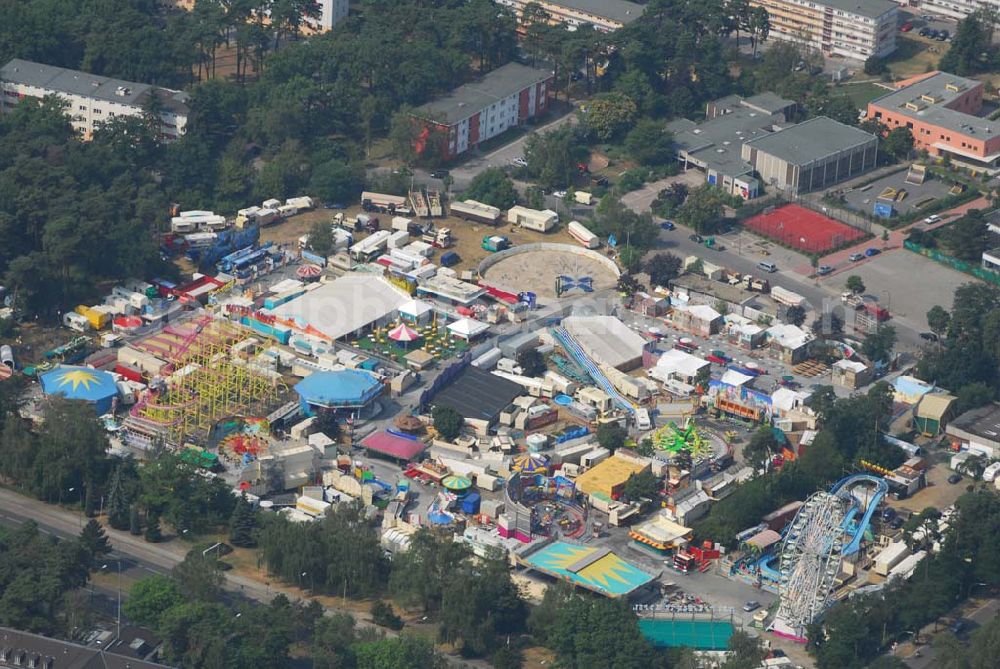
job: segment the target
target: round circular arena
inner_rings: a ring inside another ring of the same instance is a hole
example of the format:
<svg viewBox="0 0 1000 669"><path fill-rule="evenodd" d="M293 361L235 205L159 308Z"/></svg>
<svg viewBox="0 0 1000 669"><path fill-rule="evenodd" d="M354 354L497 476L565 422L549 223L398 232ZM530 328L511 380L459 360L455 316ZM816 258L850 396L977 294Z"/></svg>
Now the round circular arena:
<svg viewBox="0 0 1000 669"><path fill-rule="evenodd" d="M535 243L517 246L489 256L481 262L478 269L480 277L486 284L515 293L532 292L542 298L567 297L610 290L616 286L620 271L614 262L599 252L567 244L551 243Z"/></svg>

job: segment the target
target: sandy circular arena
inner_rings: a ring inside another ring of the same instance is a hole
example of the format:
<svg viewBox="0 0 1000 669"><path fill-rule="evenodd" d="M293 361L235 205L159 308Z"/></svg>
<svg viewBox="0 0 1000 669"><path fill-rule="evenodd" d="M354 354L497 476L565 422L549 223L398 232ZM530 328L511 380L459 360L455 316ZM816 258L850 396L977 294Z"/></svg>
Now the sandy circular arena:
<svg viewBox="0 0 1000 669"><path fill-rule="evenodd" d="M614 263L600 252L566 244L540 243L523 245L489 256L479 265L479 274L486 283L513 292L535 291L539 298L556 298L555 284L558 277L565 276L575 282L586 277L590 278L594 294L615 288L620 273ZM588 294L584 290L574 287L564 291L563 297Z"/></svg>

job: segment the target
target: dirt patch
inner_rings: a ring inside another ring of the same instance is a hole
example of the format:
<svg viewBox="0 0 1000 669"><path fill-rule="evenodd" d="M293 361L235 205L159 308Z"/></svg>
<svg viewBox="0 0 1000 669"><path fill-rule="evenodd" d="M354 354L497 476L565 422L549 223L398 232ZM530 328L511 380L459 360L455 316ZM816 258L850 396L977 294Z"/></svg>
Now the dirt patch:
<svg viewBox="0 0 1000 669"><path fill-rule="evenodd" d="M523 654L524 660L523 667L528 668L537 668L554 666L556 658L555 653L547 648L537 646L524 649Z"/></svg>

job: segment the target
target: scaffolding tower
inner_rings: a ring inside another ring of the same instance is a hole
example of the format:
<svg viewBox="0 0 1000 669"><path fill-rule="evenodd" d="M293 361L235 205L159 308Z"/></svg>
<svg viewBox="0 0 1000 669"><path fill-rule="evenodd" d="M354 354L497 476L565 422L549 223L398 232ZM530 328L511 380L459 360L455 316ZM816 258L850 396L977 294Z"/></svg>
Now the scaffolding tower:
<svg viewBox="0 0 1000 669"><path fill-rule="evenodd" d="M152 384L150 389L133 408L124 425L130 439L138 446L147 445L158 439L177 447L187 441L202 441L216 422L225 418L263 412L277 404L288 389L279 374L256 364L244 342L254 335L252 331L225 319L206 316L194 321L192 333L168 356L172 371L167 379Z"/></svg>

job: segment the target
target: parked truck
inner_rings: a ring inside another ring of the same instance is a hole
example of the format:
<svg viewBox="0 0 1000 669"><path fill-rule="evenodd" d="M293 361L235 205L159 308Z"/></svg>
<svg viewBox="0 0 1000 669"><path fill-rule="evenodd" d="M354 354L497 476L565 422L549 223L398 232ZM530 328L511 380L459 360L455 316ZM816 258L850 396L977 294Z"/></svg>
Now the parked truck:
<svg viewBox="0 0 1000 669"><path fill-rule="evenodd" d="M462 202L455 202L450 205L450 211L451 215L462 219L490 225L498 225L500 221L502 213L500 209L474 200L466 200Z"/></svg>
<svg viewBox="0 0 1000 669"><path fill-rule="evenodd" d="M510 248L511 244L509 237L497 235L488 236L483 237L481 246L485 250L492 252L498 252Z"/></svg>
<svg viewBox="0 0 1000 669"><path fill-rule="evenodd" d="M770 296L776 301L787 306L794 307L802 306L807 301L804 297L798 294L778 286L771 288Z"/></svg>

